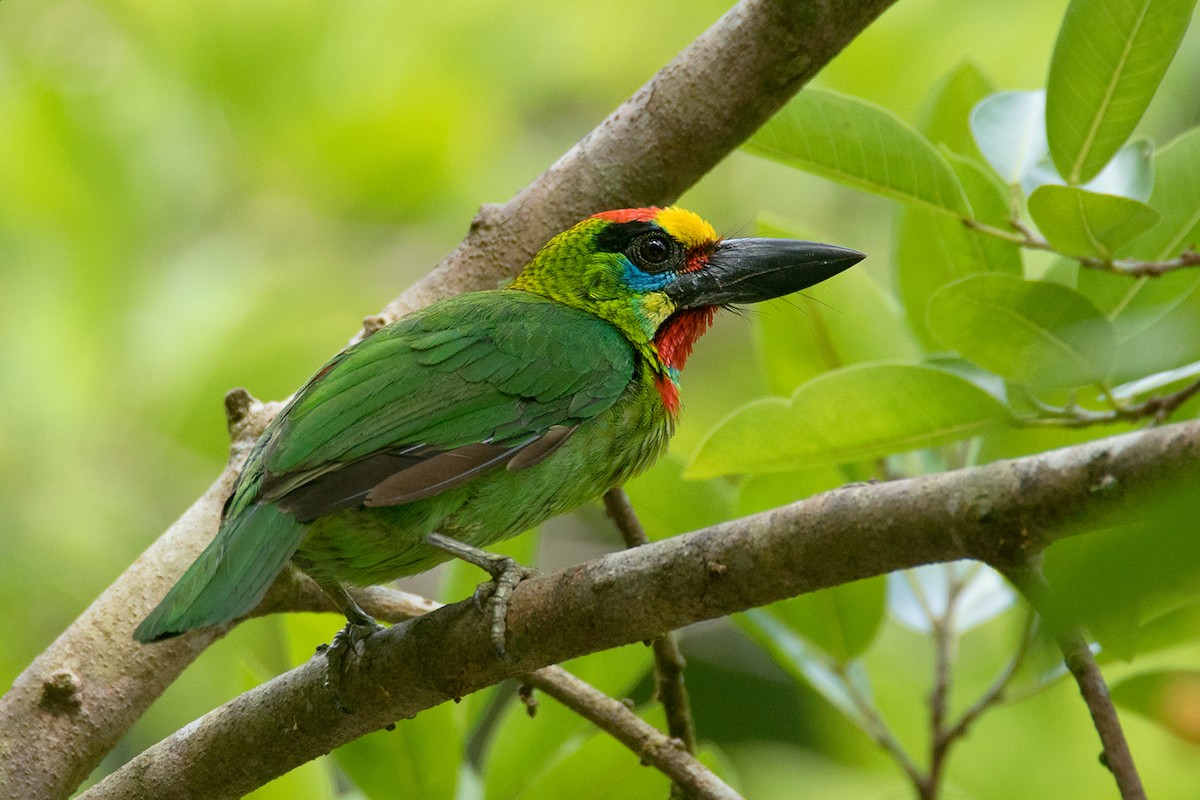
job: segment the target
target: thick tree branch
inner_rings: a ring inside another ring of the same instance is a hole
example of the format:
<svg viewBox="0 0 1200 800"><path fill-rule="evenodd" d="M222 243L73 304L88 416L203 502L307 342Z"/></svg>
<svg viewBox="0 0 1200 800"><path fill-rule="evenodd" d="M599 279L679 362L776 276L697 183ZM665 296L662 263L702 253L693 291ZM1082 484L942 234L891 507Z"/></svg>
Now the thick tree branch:
<svg viewBox="0 0 1200 800"><path fill-rule="evenodd" d="M643 720L622 702L606 695L560 667L550 666L521 677L521 682L553 698L611 735L631 750L643 764L656 768L691 796L705 800L740 800L740 796L713 773L697 761L690 751L680 747L678 738L661 732ZM379 621L398 623L442 607L438 602L386 587L371 587L351 592L364 610ZM339 611L325 592L309 579L302 576L277 596L278 611Z"/></svg>
<svg viewBox="0 0 1200 800"><path fill-rule="evenodd" d="M390 304L384 314L391 317L466 290L490 287L513 274L548 237L590 213L610 207L669 203L744 140L895 0L743 0L550 168L505 205L482 209L465 241L432 272ZM143 617L214 534L222 505L236 472L236 458L204 495L18 677L0 701L0 794L25 798L66 798L163 690L222 630L215 630L143 649L129 638L134 622ZM260 429L274 410L268 405L251 415ZM67 702L44 702L45 697L62 695L59 686L66 686ZM365 331L382 321L372 317L363 323Z"/></svg>
<svg viewBox="0 0 1200 800"><path fill-rule="evenodd" d="M1085 532L1088 526L1137 509L1168 485L1193 485L1200 476L1200 421L1192 421L981 467L882 484L850 486L781 508L618 553L520 584L513 596L509 615L510 661L497 660L485 626L470 601L448 606L368 638L361 660L342 683L341 695L358 713L344 715L324 687L325 661L318 657L219 708L145 752L82 796L88 798L235 797L334 747L444 701L572 657L660 635L667 630L826 587L931 562L975 557L1001 569L1013 569L1056 540Z"/></svg>

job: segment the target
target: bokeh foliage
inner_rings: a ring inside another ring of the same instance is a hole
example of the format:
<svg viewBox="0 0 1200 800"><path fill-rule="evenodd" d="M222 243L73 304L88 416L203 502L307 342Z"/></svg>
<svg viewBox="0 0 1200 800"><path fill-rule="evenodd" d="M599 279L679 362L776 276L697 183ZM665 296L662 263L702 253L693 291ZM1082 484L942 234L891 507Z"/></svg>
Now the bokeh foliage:
<svg viewBox="0 0 1200 800"><path fill-rule="evenodd" d="M454 245L479 203L504 199L536 175L726 9L725 2L455 3L216 2L193 8L128 0L65 0L40 5L8 0L0 6L0 613L5 623L0 682L4 687L218 472L227 448L219 398L237 384L266 399L287 396L371 314ZM820 76L825 93L805 92L750 149L761 154L783 125L824 116L879 135L856 169L865 176L898 140L916 169L870 189L902 206L827 181L855 171L832 142L808 141L797 162L821 178L738 152L683 199L727 232L792 231L866 250L872 258L838 282L720 323L701 345L683 380L687 411L671 456L629 489L653 536L673 534L872 476L893 447L760 465L716 458L702 481L681 474L727 412L804 408L796 438L811 447L819 410L905 395L926 409L923 454L890 456L888 470L909 474L1041 450L1122 429L1014 428L1005 382L1035 386L1056 403L1089 368L1124 383L1196 360L1194 325L1171 300L1195 302L1196 270L1138 283L1085 269L962 228L959 212L998 226L1008 217L1009 184L1040 166L1003 160L1004 145L970 130L970 111L984 97L1001 104L994 136L1041 109L1031 91L1047 86L1047 120L1059 120L1064 68L1049 68L1055 44L1098 34L1077 12L1059 34L1067 2L902 0ZM916 595L944 591L948 574L932 571L901 583L878 580L780 604L737 621L687 632L684 641L704 758L752 798L893 797L905 793L902 777L859 731L837 674L850 675L913 751L923 749L932 658ZM663 797L666 782L548 700L532 722L502 687L400 724L265 787L256 797ZM1074 256L1127 250L1165 259L1190 242L1155 236L1197 209L1196 182L1177 180L1196 159L1196 77L1200 72L1200 33L1193 24L1170 68L1148 48L1140 75L1167 72L1140 123L1123 112L1101 115L1095 146L1084 147L1050 122L1049 162L1087 182L1129 141L1128 208L1096 211L1064 187L1029 191L1029 213L1056 247ZM1200 616L1182 573L1165 596L1109 592L1126 603L1087 603L1097 584L1120 580L1104 537L1082 538L1051 559L1049 576L1077 575L1074 597L1105 612L1090 620L1112 658L1110 677L1135 676L1116 695L1141 715L1126 720L1152 796L1187 798L1200 782L1200 760L1177 708L1194 693ZM987 714L949 763L953 797L1112 796L1085 711L1042 642L1030 654L1015 686L1030 698ZM340 625L332 615L252 621L204 654L101 767L102 773L225 699L303 659ZM1021 635L1024 612L991 583L978 590L959 632L954 707L966 704L986 687ZM1026 330L1078 332L1081 319L1109 331L1072 338L1061 369L1028 371L1035 360L970 336L1000 304L1032 320ZM594 507L545 527L537 562L551 569L617 544ZM633 646L572 665L603 689L632 696L650 718L647 650ZM1112 532L1121 564L1143 578L1187 541L1168 537L1140 550ZM478 576L459 568L411 585L458 600ZM1162 3L1155 19L1175 31L1185 3ZM982 292L990 301L967 326L957 309ZM864 438L899 424L881 412ZM1154 195L1138 169L1153 153ZM943 446L965 432L984 435L963 446ZM1138 96L1138 81L1121 83L1123 99ZM532 559L533 536L512 545Z"/></svg>

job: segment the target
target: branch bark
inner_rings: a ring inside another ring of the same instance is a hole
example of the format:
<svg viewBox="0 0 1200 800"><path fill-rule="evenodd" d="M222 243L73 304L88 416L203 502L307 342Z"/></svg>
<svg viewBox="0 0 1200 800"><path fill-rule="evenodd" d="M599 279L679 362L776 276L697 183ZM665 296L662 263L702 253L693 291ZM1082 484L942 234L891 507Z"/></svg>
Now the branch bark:
<svg viewBox="0 0 1200 800"><path fill-rule="evenodd" d="M895 0L742 0L549 169L506 204L482 208L465 240L431 273L389 304L382 315L364 320L364 332L389 319L449 295L492 286L515 272L542 243L583 216L606 208L669 203L745 139ZM68 797L158 695L224 630L213 630L147 648L136 646L129 637L134 622L143 617L215 533L221 508L241 461L237 455L208 491L24 671L0 700L0 795L32 799ZM253 408L234 449L240 452L275 411L271 405Z"/></svg>
<svg viewBox="0 0 1200 800"><path fill-rule="evenodd" d="M925 563L974 557L1007 571L1060 538L1087 532L1088 526L1137 509L1168 485L1189 485L1200 477L1200 421L1192 421L981 467L882 484L849 486L788 506L614 554L521 584L513 594L509 613L510 661L497 660L486 629L470 601L445 607L367 639L361 659L342 684L341 695L358 713L344 715L324 687L325 663L318 657L221 707L142 754L81 796L89 800L170 796L235 797L340 744L442 702L579 655L661 635L667 630L814 590Z"/></svg>

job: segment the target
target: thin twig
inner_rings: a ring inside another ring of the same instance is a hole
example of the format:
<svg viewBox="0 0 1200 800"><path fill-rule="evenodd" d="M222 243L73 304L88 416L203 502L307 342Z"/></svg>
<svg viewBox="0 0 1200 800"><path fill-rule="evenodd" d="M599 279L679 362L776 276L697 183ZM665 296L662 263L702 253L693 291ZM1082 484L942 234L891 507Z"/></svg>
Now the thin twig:
<svg viewBox="0 0 1200 800"><path fill-rule="evenodd" d="M1103 762L1112 773L1118 785L1123 800L1145 800L1146 796L1130 750L1105 681L1088 644L1077 629L1057 639L1067 666L1077 682L1103 746Z"/></svg>
<svg viewBox="0 0 1200 800"><path fill-rule="evenodd" d="M916 787L920 798L924 800L934 800L938 794L944 770L949 742L944 738L945 721L948 715L948 702L951 689L955 639L954 632L954 612L964 584L948 569L947 601L944 614L940 616L930 614L929 619L934 639L935 657L935 676L930 698L930 759L925 781Z"/></svg>
<svg viewBox="0 0 1200 800"><path fill-rule="evenodd" d="M656 694L666 713L669 734L680 741L688 752L695 753L696 743L694 723L683 673L686 663L680 651L675 635L669 632L653 641L655 661ZM618 486L606 493L604 499L606 511L620 532L626 547L636 547L646 544L649 540L624 490Z"/></svg>
<svg viewBox="0 0 1200 800"><path fill-rule="evenodd" d="M1112 407L1101 412L1083 408L1073 401L1061 407L1045 403L1031 394L1027 394L1027 400L1036 408L1036 415L1019 418L1020 424L1032 427L1045 426L1079 428L1102 424L1110 424L1123 421L1132 422L1148 419L1154 424L1162 424L1181 406L1200 392L1200 379L1170 394L1150 397L1140 403L1129 405L1120 404L1109 396Z"/></svg>
<svg viewBox="0 0 1200 800"><path fill-rule="evenodd" d="M977 718L989 708L1004 701L1008 696L1008 686L1024 662L1034 638L1036 613L1031 608L1026 618L1018 646L1006 666L987 691L969 708L965 711L955 724L945 729L941 735L947 748L952 742L964 736Z"/></svg>
<svg viewBox="0 0 1200 800"><path fill-rule="evenodd" d="M1200 252L1190 247L1175 258L1159 260L1119 259L1078 256L1069 256L1086 268L1133 277L1158 277L1171 271L1200 265ZM1031 230L1016 218L1009 221L1018 232L1007 231L972 218L962 218L963 224L970 229L1013 243L1028 249L1059 253L1048 241Z"/></svg>
<svg viewBox="0 0 1200 800"><path fill-rule="evenodd" d="M591 721L639 755L644 763L654 767L667 776L690 797L718 800L740 800L740 795L683 749L679 739L665 735L641 719L621 702L605 695L559 667L548 667L531 674L528 678L533 685Z"/></svg>
<svg viewBox="0 0 1200 800"><path fill-rule="evenodd" d="M1105 680L1096 662L1091 649L1078 626L1072 626L1068 629L1052 631L1063 654L1066 665L1077 683L1103 747L1102 762L1111 772L1117 784L1122 800L1147 800L1144 789ZM1026 596L1036 609L1041 607L1049 589L1038 562L1032 561L1009 570L1009 578Z"/></svg>
<svg viewBox="0 0 1200 800"><path fill-rule="evenodd" d="M918 791L928 782L928 777L913 760L869 699L864 696L855 683L845 672L844 665L834 663L833 668L840 679L843 687L861 718L864 732L894 759Z"/></svg>

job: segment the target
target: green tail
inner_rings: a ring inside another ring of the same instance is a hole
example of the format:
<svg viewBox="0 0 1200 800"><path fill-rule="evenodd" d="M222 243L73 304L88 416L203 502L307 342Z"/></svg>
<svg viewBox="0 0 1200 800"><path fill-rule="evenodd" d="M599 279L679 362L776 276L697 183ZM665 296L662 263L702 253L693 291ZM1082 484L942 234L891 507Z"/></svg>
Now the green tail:
<svg viewBox="0 0 1200 800"><path fill-rule="evenodd" d="M253 506L227 521L215 538L150 614L134 631L135 640L144 643L170 638L196 628L224 623L245 614L257 605L276 576L295 552L305 535L306 527L272 504Z"/></svg>

